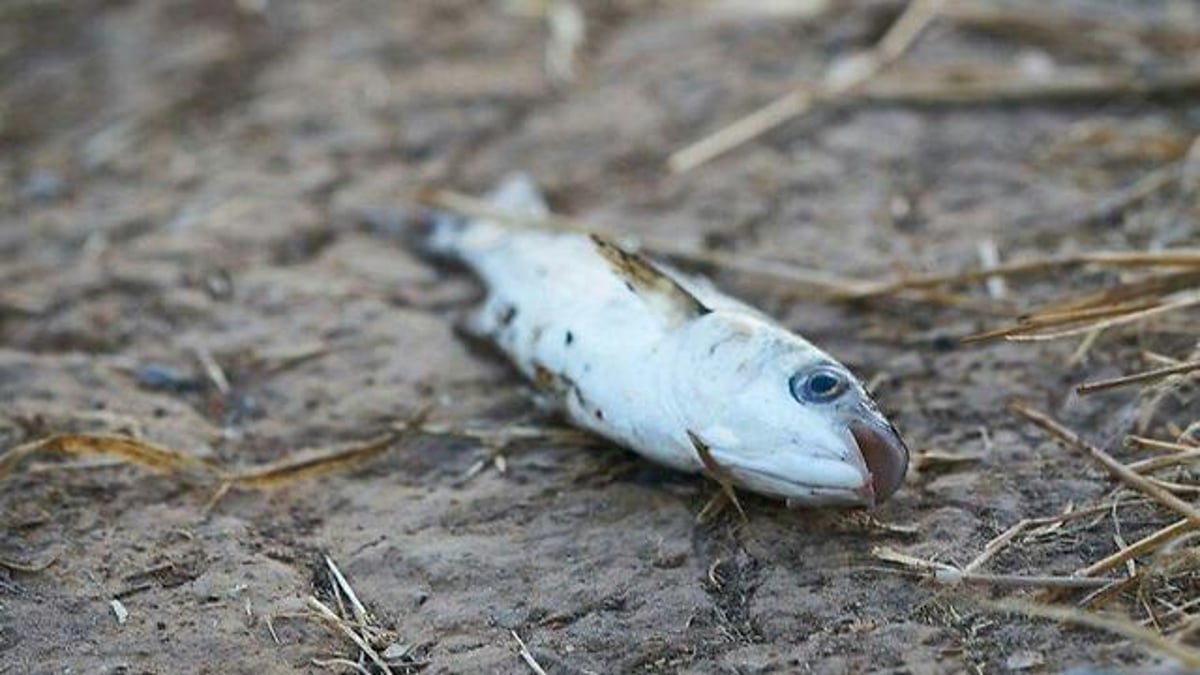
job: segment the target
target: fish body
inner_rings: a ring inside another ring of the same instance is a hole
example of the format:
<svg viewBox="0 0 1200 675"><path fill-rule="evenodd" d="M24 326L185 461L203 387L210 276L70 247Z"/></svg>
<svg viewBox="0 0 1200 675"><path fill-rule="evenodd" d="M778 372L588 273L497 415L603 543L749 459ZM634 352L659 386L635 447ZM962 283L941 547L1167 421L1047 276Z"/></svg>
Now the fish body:
<svg viewBox="0 0 1200 675"><path fill-rule="evenodd" d="M893 426L882 416L858 380L834 358L747 305L721 293L705 280L689 277L602 238L575 233L510 228L486 219L463 220L439 215L426 244L434 252L456 258L473 270L487 290L486 299L470 319L471 331L494 342L532 383L548 395L572 422L659 463L684 471L718 474L740 488L805 505L876 505L900 487L909 455ZM522 175L507 180L490 195L493 207L516 215L544 216L547 208L532 183Z"/></svg>

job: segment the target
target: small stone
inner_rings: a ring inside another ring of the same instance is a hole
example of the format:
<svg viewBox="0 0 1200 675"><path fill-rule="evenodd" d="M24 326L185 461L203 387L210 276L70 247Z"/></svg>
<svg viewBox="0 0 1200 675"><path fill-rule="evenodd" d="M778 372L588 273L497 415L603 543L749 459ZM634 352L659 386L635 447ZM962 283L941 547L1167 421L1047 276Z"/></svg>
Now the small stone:
<svg viewBox="0 0 1200 675"><path fill-rule="evenodd" d="M39 168L32 171L20 188L20 194L26 201L41 203L48 203L56 201L64 197L67 191L67 184L64 178L57 172L51 169Z"/></svg>
<svg viewBox="0 0 1200 675"><path fill-rule="evenodd" d="M119 599L114 599L110 601L110 606L114 614L119 625L124 625L127 621L129 613Z"/></svg>
<svg viewBox="0 0 1200 675"><path fill-rule="evenodd" d="M1032 651L1020 651L1012 654L1006 659L1005 664L1007 669L1015 671L1029 670L1038 668L1044 665L1044 658L1040 653Z"/></svg>
<svg viewBox="0 0 1200 675"><path fill-rule="evenodd" d="M688 557L688 551L680 547L672 547L666 546L660 548L656 553L653 563L654 566L661 569L673 569L682 566L686 561Z"/></svg>

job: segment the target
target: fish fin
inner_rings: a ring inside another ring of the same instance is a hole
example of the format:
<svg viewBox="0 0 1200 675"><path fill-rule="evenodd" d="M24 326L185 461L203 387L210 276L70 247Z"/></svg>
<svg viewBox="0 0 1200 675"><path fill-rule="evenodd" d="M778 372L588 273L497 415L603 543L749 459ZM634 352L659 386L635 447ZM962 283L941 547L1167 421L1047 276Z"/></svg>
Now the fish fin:
<svg viewBox="0 0 1200 675"><path fill-rule="evenodd" d="M715 460L711 453L709 446L691 431L687 430L687 436L697 453L709 476L718 482L725 496L738 512L743 522L748 522L748 517L737 496L733 484L733 478L730 473ZM701 515L709 510L707 505Z"/></svg>
<svg viewBox="0 0 1200 675"><path fill-rule="evenodd" d="M708 314L711 310L678 282L639 253L627 251L608 238L592 233L591 238L598 253L624 282L629 289L651 304L665 311L672 323L681 323Z"/></svg>

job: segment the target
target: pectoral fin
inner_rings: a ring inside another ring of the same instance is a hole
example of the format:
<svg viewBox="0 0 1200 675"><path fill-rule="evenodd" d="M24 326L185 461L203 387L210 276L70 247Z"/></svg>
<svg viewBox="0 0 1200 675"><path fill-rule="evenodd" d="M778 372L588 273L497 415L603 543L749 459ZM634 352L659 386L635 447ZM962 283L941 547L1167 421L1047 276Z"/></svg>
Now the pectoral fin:
<svg viewBox="0 0 1200 675"><path fill-rule="evenodd" d="M677 282L640 254L624 250L614 242L594 233L591 237L600 256L607 262L631 291L643 298L646 302L662 312L672 324L682 323L706 314L712 311Z"/></svg>
<svg viewBox="0 0 1200 675"><path fill-rule="evenodd" d="M744 522L748 522L748 518L736 494L734 487L734 480L731 474L715 460L711 453L709 446L694 433L690 430L686 430L687 435L698 455L708 475L716 481L721 486L723 493L729 501L734 506Z"/></svg>

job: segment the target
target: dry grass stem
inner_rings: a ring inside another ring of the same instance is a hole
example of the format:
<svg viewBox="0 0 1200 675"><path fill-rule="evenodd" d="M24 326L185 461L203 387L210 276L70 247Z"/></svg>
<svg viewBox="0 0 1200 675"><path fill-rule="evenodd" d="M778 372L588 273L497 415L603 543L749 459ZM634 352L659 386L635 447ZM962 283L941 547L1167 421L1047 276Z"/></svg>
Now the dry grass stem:
<svg viewBox="0 0 1200 675"><path fill-rule="evenodd" d="M207 376L219 393L223 396L228 395L231 390L231 385L224 371L207 348L197 346L193 348L193 353Z"/></svg>
<svg viewBox="0 0 1200 675"><path fill-rule="evenodd" d="M1200 305L1200 292L1186 292L1164 298L1164 303L1149 308L1120 315L1083 326L1053 332L1026 334L1009 334L1005 339L1016 342L1025 342L1048 341L1077 336L1096 330L1108 329L1141 321L1152 317L1190 307Z"/></svg>
<svg viewBox="0 0 1200 675"><path fill-rule="evenodd" d="M543 60L547 75L556 86L565 87L573 83L577 76L578 57L587 39L587 23L585 14L574 0L549 0L545 10L545 20L549 35L545 46Z"/></svg>
<svg viewBox="0 0 1200 675"><path fill-rule="evenodd" d="M936 16L944 0L912 0L874 49L851 58L848 62L837 63L827 71L823 81L817 85L799 87L740 119L672 154L667 161L669 170L674 173L685 173L773 129L790 120L805 114L816 104L836 100L857 90L903 55L924 29Z"/></svg>
<svg viewBox="0 0 1200 675"><path fill-rule="evenodd" d="M913 556L888 546L875 546L871 552L872 556L880 560L897 564L908 568L932 572L942 571L947 572L959 572L958 568L952 565L924 559Z"/></svg>
<svg viewBox="0 0 1200 675"><path fill-rule="evenodd" d="M1187 362L1124 376L1081 384L1075 388L1078 394L1084 394L1152 381L1174 375L1187 374L1200 369L1200 359Z"/></svg>
<svg viewBox="0 0 1200 675"><path fill-rule="evenodd" d="M964 344L998 339L1037 329L1127 314L1131 312L1156 307L1159 303L1152 301L1141 301L1141 302L1095 308L1078 309L1056 312L1045 312L1023 317L1016 325L1003 327L968 336L960 340ZM1094 331L1088 335L1100 332Z"/></svg>
<svg viewBox="0 0 1200 675"><path fill-rule="evenodd" d="M977 248L981 267L986 270L993 269L1000 264L1000 256L998 246L993 238L985 238L978 243ZM1000 276L987 276L985 280L985 287L989 296L995 299L1000 299L1007 295L1007 285L1005 279Z"/></svg>
<svg viewBox="0 0 1200 675"><path fill-rule="evenodd" d="M1031 41L1062 49L1086 52L1093 56L1110 57L1120 49L1153 47L1186 52L1200 44L1200 33L1188 26L1168 23L1119 22L1107 17L1100 19L1079 12L1069 13L1040 8L1036 5L1023 5L1017 8L971 2L953 2L946 5L940 14L947 20L965 26L1026 41Z"/></svg>
<svg viewBox="0 0 1200 675"><path fill-rule="evenodd" d="M969 573L958 570L950 570L934 572L933 579L942 585L974 585L1004 588L1086 589L1103 587L1109 584L1111 580L1070 576L1032 575L1013 575Z"/></svg>
<svg viewBox="0 0 1200 675"><path fill-rule="evenodd" d="M38 573L47 569L58 561L59 555L56 554L40 562L26 562L0 557L0 567L18 572L29 573Z"/></svg>
<svg viewBox="0 0 1200 675"><path fill-rule="evenodd" d="M355 619L359 624L364 626L372 623L371 619L367 611L346 579L338 567L330 557L326 554L325 561L328 568L336 582L336 586L345 595L351 606Z"/></svg>
<svg viewBox="0 0 1200 675"><path fill-rule="evenodd" d="M320 667L329 668L349 668L363 675L373 675L369 669L354 661L348 659L338 658L322 659L312 658L311 663Z"/></svg>
<svg viewBox="0 0 1200 675"><path fill-rule="evenodd" d="M300 457L290 456L280 461L243 471L231 477L230 481L238 486L257 488L269 488L350 470L378 457L392 447L401 436L396 433L386 433L362 443L347 448L313 453L300 453Z"/></svg>
<svg viewBox="0 0 1200 675"><path fill-rule="evenodd" d="M1014 588L1040 588L1063 589L1096 588L1107 585L1111 580L1087 578L1072 576L987 574L967 571L948 564L919 558L885 546L877 546L871 552L875 558L900 565L907 568L919 571L927 578L939 584L948 586L965 585L973 585Z"/></svg>
<svg viewBox="0 0 1200 675"><path fill-rule="evenodd" d="M1170 251L1152 252L1134 252L1101 251L1016 261L952 273L942 273L912 276L889 282L874 284L855 293L853 297L858 298L897 294L903 291L979 282L994 277L1019 277L1091 265L1120 268L1200 268L1200 249L1175 249ZM1194 282L1194 274L1186 277L1189 282Z"/></svg>
<svg viewBox="0 0 1200 675"><path fill-rule="evenodd" d="M40 452L58 452L82 457L91 456L110 456L118 458L127 463L158 473L210 480L227 477L227 473L217 465L178 450L131 438L117 436L82 434L61 434L17 446L0 455L0 479L7 478L25 458Z"/></svg>
<svg viewBox="0 0 1200 675"><path fill-rule="evenodd" d="M962 568L963 572L969 574L981 568L1014 539L1034 522L1029 519L1022 519L987 543L981 553L974 559Z"/></svg>
<svg viewBox="0 0 1200 675"><path fill-rule="evenodd" d="M1074 608L1063 607L1010 600L996 602L982 602L982 606L992 611L1019 614L1090 627L1119 635L1156 653L1169 656L1189 668L1200 668L1200 651L1166 638L1154 632L1123 618L1093 613Z"/></svg>
<svg viewBox="0 0 1200 675"><path fill-rule="evenodd" d="M1200 514L1189 504L1147 478L1130 469L1116 460L1099 448L1085 441L1072 431L1043 413L1023 403L1015 402L1009 407L1035 424L1071 446L1083 451L1117 478L1166 507L1183 515L1195 526L1200 527Z"/></svg>
<svg viewBox="0 0 1200 675"><path fill-rule="evenodd" d="M519 646L519 654L523 660L536 675L547 675L545 670L537 661L528 648L526 644L514 630L510 630L511 635L515 639Z"/></svg>
<svg viewBox="0 0 1200 675"><path fill-rule="evenodd" d="M1134 462L1128 465L1129 468L1140 473L1147 473L1174 466L1190 463L1194 461L1200 460L1200 448L1192 448L1186 451L1180 452L1174 454L1151 458Z"/></svg>
<svg viewBox="0 0 1200 675"><path fill-rule="evenodd" d="M1095 576L1119 566L1139 555L1147 554L1196 527L1194 523L1186 518L1163 528L1092 564L1075 572L1075 576Z"/></svg>
<svg viewBox="0 0 1200 675"><path fill-rule="evenodd" d="M1134 435L1126 436L1127 442L1145 448L1176 453L1188 452L1197 449L1199 446L1176 442L1167 441Z"/></svg>
<svg viewBox="0 0 1200 675"><path fill-rule="evenodd" d="M1200 63L1160 68L1152 74L1129 69L1081 67L1075 68L1060 68L1053 77L1032 78L1016 68L992 68L977 66L967 69L960 65L947 68L925 68L920 73L898 72L886 78L877 79L845 98L847 102L904 103L920 105L959 105L1072 101L1186 94L1200 90Z"/></svg>
<svg viewBox="0 0 1200 675"><path fill-rule="evenodd" d="M315 612L316 616L326 623L329 627L347 637L386 675L394 675L391 667L366 640L349 624L340 616L314 596L307 597L307 606Z"/></svg>

